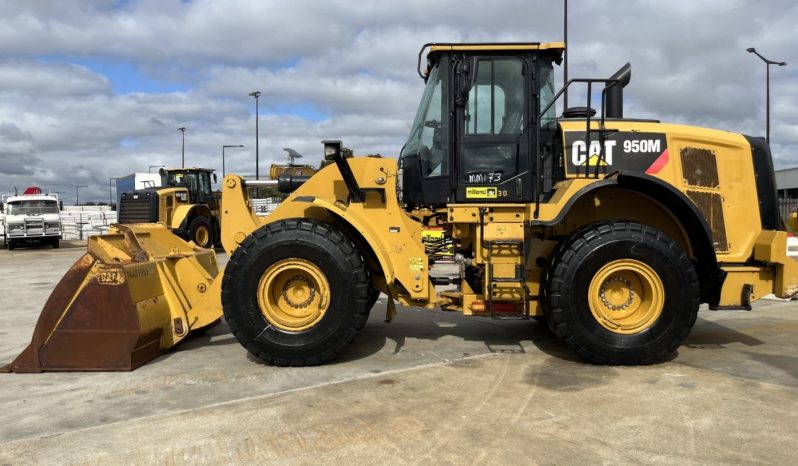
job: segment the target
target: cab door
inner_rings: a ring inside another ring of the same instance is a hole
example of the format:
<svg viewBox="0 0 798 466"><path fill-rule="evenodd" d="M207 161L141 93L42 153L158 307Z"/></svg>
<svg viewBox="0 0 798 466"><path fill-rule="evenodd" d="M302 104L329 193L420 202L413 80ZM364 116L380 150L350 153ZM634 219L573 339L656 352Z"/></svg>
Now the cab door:
<svg viewBox="0 0 798 466"><path fill-rule="evenodd" d="M213 195L211 182L210 178L211 174L210 172L200 171L198 175L199 184L198 189L197 203L207 205L212 211L217 210L217 204L216 197Z"/></svg>
<svg viewBox="0 0 798 466"><path fill-rule="evenodd" d="M456 145L457 162L456 197L458 202L523 202L532 200L533 190L530 160L531 136L535 128L530 123L530 97L531 79L527 60L518 56L504 56L482 57L465 57L457 68L460 97L457 101L456 119L458 135Z"/></svg>

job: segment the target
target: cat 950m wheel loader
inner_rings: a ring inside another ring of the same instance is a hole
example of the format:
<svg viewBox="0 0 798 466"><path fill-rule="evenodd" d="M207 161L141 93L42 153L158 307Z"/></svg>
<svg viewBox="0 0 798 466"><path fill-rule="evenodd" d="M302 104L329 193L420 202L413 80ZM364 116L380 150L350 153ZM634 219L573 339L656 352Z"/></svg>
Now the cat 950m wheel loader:
<svg viewBox="0 0 798 466"><path fill-rule="evenodd" d="M406 306L441 309L489 319L543 319L556 337L590 363L604 364L648 364L660 361L678 348L692 329L701 302L713 309L750 309L751 303L764 295L793 296L798 278L796 263L786 255L786 233L777 209L771 154L765 140L722 131L623 117L623 89L631 77L628 64L609 79L573 79L554 92L553 67L561 58L563 43L517 43L509 44L426 44L419 55L419 71L427 86L401 158L343 158L339 141L324 142L324 158L334 162L309 178L282 183L291 194L268 218L258 218L250 209L246 187L255 184L232 174L223 180L222 241L230 260L223 272L218 269L213 252L193 247L154 223L119 226L89 240L88 251L62 279L45 306L29 347L5 369L13 371L88 370L129 370L143 364L224 315L233 334L250 353L277 365L317 365L332 360L357 338L380 291L388 296L388 319L395 314L394 301ZM423 227L443 228L452 241L460 277L433 277L421 234ZM567 86L585 85L587 105L555 115L555 103ZM590 107L594 90L601 94L598 113ZM456 286L438 292L436 285Z"/></svg>

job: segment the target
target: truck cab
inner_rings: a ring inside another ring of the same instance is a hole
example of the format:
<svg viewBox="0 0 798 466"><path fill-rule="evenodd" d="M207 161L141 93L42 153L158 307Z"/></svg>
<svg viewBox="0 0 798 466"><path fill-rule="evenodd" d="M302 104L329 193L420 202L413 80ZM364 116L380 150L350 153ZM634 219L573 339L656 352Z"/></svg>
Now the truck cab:
<svg viewBox="0 0 798 466"><path fill-rule="evenodd" d="M60 204L57 194L43 194L39 188L29 188L24 195L6 195L2 197L3 209L3 221L5 228L5 247L11 251L21 245L40 244L50 244L55 248L59 248L62 235L60 212Z"/></svg>

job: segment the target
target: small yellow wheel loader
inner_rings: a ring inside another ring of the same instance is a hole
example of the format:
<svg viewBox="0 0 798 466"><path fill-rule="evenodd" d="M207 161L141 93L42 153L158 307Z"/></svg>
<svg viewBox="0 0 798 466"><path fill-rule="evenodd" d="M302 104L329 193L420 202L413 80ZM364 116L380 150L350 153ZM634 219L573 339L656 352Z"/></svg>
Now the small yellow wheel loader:
<svg viewBox="0 0 798 466"><path fill-rule="evenodd" d="M163 224L175 234L187 241L192 241L200 247L209 248L220 242L219 207L218 195L212 191L211 179L216 180L216 175L212 169L200 168L181 168L167 169L161 168L159 172L161 179L161 187L153 187L122 193L119 208L119 223L124 224L146 223L150 222Z"/></svg>
<svg viewBox="0 0 798 466"><path fill-rule="evenodd" d="M713 309L750 309L752 302L769 293L791 298L796 291L798 265L786 255L786 233L778 213L770 150L764 139L715 130L623 117L623 89L631 78L628 64L608 79L573 79L555 93L552 67L561 61L563 43L517 43L509 44L426 44L419 54L419 73L427 84L411 132L398 161L387 158L344 158L339 141L324 141L324 158L333 162L308 179L282 180L281 188L292 193L268 218L258 218L250 208L246 186L261 185L230 174L222 181L221 240L230 259L224 271L219 271L213 253L184 242L157 224L117 225L110 234L90 238L87 252L64 277L47 302L29 347L5 369L18 372L70 370L132 370L224 316L233 334L251 354L277 365L314 365L329 362L356 340L380 291L388 296L387 319L395 317L395 300L405 306L436 308L482 318L543 320L556 337L586 361L598 364L651 364L662 360L678 348L691 331L701 302ZM422 237L424 227L443 228L461 272L456 278L432 276ZM553 112L560 95L571 85L586 86L586 106ZM598 112L591 107L594 91L601 92ZM444 292L436 285L455 285Z"/></svg>

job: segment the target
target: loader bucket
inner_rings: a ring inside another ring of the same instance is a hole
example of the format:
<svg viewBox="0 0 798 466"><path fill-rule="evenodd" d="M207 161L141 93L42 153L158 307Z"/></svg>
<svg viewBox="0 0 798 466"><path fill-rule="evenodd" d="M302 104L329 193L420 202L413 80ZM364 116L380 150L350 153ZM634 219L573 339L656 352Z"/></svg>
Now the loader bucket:
<svg viewBox="0 0 798 466"><path fill-rule="evenodd" d="M29 345L13 362L1 369L5 372L83 371L129 371L141 366L182 341L190 334L215 323L222 315L219 288L221 279L215 280L219 273L214 251L202 249L180 239L163 226L152 224L114 225L108 234L90 237L87 251L67 272L52 292L41 313Z"/></svg>

